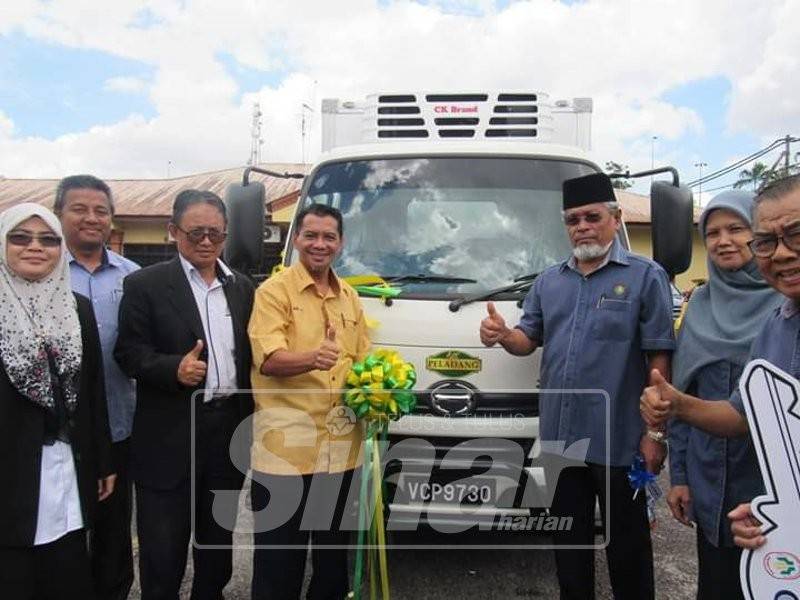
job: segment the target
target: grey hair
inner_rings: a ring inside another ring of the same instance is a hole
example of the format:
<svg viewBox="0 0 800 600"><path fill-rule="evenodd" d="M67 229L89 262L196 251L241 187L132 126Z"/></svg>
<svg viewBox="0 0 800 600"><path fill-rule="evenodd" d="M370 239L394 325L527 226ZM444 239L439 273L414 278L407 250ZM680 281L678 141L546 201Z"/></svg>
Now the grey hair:
<svg viewBox="0 0 800 600"><path fill-rule="evenodd" d="M616 201L609 201L602 203L609 212L614 215L618 214L621 210L620 204ZM566 215L566 211L562 210L561 213L562 217Z"/></svg>

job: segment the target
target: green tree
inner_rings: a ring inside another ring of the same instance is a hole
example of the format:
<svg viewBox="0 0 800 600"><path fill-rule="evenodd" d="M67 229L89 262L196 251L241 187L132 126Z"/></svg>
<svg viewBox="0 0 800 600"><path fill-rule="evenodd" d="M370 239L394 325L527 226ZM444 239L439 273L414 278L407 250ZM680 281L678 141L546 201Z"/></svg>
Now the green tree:
<svg viewBox="0 0 800 600"><path fill-rule="evenodd" d="M751 169L745 169L740 172L738 181L734 184L734 188L739 188L751 186L754 192L768 183L779 177L779 173L769 167L765 164L760 162L755 162Z"/></svg>
<svg viewBox="0 0 800 600"><path fill-rule="evenodd" d="M608 174L625 174L629 172L629 167L613 161L607 161L605 165L605 169ZM612 179L612 187L619 189L626 189L632 186L632 184L628 178L617 177Z"/></svg>

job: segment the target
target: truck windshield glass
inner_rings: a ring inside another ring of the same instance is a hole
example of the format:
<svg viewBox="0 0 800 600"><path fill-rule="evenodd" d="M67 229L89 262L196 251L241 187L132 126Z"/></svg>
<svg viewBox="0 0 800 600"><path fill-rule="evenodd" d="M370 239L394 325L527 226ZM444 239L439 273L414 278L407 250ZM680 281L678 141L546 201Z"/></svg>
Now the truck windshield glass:
<svg viewBox="0 0 800 600"><path fill-rule="evenodd" d="M302 204L320 203L337 207L344 215L344 248L334 267L340 276L372 274L395 277L409 276L401 285L405 295L444 297L473 293L511 283L515 278L540 271L570 255L570 247L561 218L561 188L564 180L593 172L593 168L583 163L557 160L498 157L420 157L379 160L364 160L326 164L317 171L307 190Z"/></svg>

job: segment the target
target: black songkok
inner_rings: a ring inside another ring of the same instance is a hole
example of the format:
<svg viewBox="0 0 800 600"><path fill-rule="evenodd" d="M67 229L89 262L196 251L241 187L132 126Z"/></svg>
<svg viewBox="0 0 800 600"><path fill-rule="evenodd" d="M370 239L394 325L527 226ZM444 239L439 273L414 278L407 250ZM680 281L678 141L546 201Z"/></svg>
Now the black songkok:
<svg viewBox="0 0 800 600"><path fill-rule="evenodd" d="M610 178L605 173L593 173L588 175L564 181L563 186L563 209L566 210L594 203L615 202L617 201Z"/></svg>

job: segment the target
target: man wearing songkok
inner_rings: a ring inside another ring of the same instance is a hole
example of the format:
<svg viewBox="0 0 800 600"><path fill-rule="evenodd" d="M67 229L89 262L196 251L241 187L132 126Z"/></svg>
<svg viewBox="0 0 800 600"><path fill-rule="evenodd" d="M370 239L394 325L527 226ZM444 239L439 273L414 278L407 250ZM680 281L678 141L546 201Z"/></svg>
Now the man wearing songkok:
<svg viewBox="0 0 800 600"><path fill-rule="evenodd" d="M550 392L540 394L540 437L545 448L562 442L574 459L576 449L585 449L585 466L565 468L549 486L556 486L551 509L553 515L572 518L572 527L555 535L557 573L562 599L594 599L594 555L590 549L561 549L562 546L589 546L594 542L595 504L598 499L604 524L610 578L616 599L654 599L652 551L644 491L635 495L626 476L635 456L641 453L650 472L658 472L666 454L662 431L648 430L639 415L638 402L651 368L669 377L669 357L674 345L667 275L655 262L627 251L620 236L621 214L608 176L596 173L563 182L563 216L573 255L539 275L523 303L523 316L517 325L510 329L490 301L480 329L481 340L487 347L498 343L512 355L527 355L542 346L540 389Z"/></svg>

